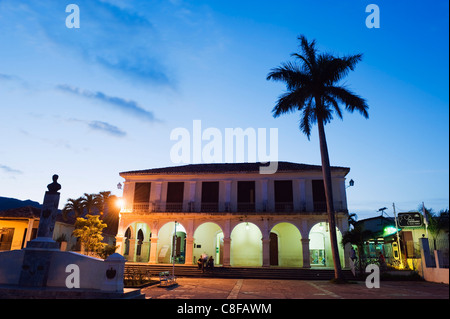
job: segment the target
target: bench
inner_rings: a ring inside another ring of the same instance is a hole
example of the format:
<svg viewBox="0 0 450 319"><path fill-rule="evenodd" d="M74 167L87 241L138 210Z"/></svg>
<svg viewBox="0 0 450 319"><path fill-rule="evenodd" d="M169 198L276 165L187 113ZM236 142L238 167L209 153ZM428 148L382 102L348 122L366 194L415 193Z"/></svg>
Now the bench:
<svg viewBox="0 0 450 319"><path fill-rule="evenodd" d="M160 286L168 286L176 284L176 277L170 275L169 271L164 271L166 272L160 272L159 275L160 282Z"/></svg>

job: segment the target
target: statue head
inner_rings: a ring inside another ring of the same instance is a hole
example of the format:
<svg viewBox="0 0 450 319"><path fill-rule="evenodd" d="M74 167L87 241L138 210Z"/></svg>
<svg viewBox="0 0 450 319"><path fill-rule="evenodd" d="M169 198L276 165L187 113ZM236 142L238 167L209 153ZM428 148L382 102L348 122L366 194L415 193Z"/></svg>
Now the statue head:
<svg viewBox="0 0 450 319"><path fill-rule="evenodd" d="M57 193L61 188L61 186L57 181L59 177L57 174L54 174L52 177L53 182L51 184L47 185L48 191L51 193Z"/></svg>

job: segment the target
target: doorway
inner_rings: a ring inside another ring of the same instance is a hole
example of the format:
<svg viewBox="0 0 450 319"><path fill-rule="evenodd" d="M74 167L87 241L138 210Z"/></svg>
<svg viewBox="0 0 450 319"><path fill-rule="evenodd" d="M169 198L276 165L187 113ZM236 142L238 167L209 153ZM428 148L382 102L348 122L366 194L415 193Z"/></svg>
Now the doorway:
<svg viewBox="0 0 450 319"><path fill-rule="evenodd" d="M269 251L270 259L270 265L273 266L277 266L279 265L278 258L278 235L275 233L271 232L270 235L270 253Z"/></svg>

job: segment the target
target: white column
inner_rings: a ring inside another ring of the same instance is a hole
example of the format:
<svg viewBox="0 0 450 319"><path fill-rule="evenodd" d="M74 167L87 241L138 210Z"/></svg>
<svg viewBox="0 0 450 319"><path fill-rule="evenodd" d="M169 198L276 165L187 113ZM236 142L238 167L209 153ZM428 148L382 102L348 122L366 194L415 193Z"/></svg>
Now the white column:
<svg viewBox="0 0 450 319"><path fill-rule="evenodd" d="M267 208L267 183L268 183L267 179L260 179L255 182L255 205L256 211L263 211L265 207L266 210Z"/></svg>
<svg viewBox="0 0 450 319"><path fill-rule="evenodd" d="M23 244L24 247L26 247L27 242L30 241L32 232L33 226L35 220L34 218L30 218L28 221L27 230L25 241Z"/></svg>
<svg viewBox="0 0 450 319"><path fill-rule="evenodd" d="M135 188L135 184L136 183L132 182L125 181L124 184L123 194L124 206L124 210L126 211L130 211L130 213L133 209L134 196Z"/></svg>
<svg viewBox="0 0 450 319"><path fill-rule="evenodd" d="M262 238L262 250L263 258L262 266L265 267L270 267L270 238Z"/></svg>
<svg viewBox="0 0 450 319"><path fill-rule="evenodd" d="M161 202L161 198L162 182L158 181L154 182L152 182L150 197L150 202L154 203L155 205L159 205Z"/></svg>
<svg viewBox="0 0 450 319"><path fill-rule="evenodd" d="M195 200L196 189L197 181L190 181L185 183L185 191L184 202L185 200L184 206L184 210L187 211L193 210L195 208L194 204Z"/></svg>
<svg viewBox="0 0 450 319"><path fill-rule="evenodd" d="M267 211L274 212L275 210L275 204L274 185L274 181L273 179L269 179L267 183Z"/></svg>
<svg viewBox="0 0 450 319"><path fill-rule="evenodd" d="M303 262L303 268L311 268L310 263L310 249L309 247L310 243L310 239L308 238L302 238L301 241L302 246Z"/></svg>
<svg viewBox="0 0 450 319"><path fill-rule="evenodd" d="M237 211L237 180L233 180L231 181L230 198L230 211L235 212Z"/></svg>
<svg viewBox="0 0 450 319"><path fill-rule="evenodd" d="M158 260L157 259L157 249L158 237L154 237L152 232L152 236L150 240L150 252L149 263L152 264L156 264Z"/></svg>
<svg viewBox="0 0 450 319"><path fill-rule="evenodd" d="M308 180L305 180L305 205L306 211L311 212L315 211L314 210L313 196L312 187L312 182L309 178Z"/></svg>
<svg viewBox="0 0 450 319"><path fill-rule="evenodd" d="M230 265L231 250L230 252L231 245L231 238L227 237L229 238L224 237L223 240L224 245L223 248L224 249L223 254L223 266L225 267L229 267Z"/></svg>
<svg viewBox="0 0 450 319"><path fill-rule="evenodd" d="M196 181L195 192L194 206L196 212L200 212L201 210L201 204L202 186L202 181Z"/></svg>

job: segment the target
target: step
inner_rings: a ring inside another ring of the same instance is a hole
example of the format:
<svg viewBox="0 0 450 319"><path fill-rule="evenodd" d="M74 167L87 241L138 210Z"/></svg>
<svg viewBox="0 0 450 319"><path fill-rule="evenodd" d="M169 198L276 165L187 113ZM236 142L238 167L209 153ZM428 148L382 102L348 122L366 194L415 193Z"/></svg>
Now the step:
<svg viewBox="0 0 450 319"><path fill-rule="evenodd" d="M196 266L176 265L175 268L175 276L180 277L205 277L228 278L248 278L281 279L292 279L315 280L329 280L334 278L334 270L330 269L318 269L288 268L275 268L241 267L215 267L213 271L207 270L203 273ZM149 270L152 274L156 275L160 272L167 271L172 272L173 266L168 265L130 264L126 263L126 268L142 269L146 271ZM343 270L344 277L350 280L353 276L349 270Z"/></svg>

